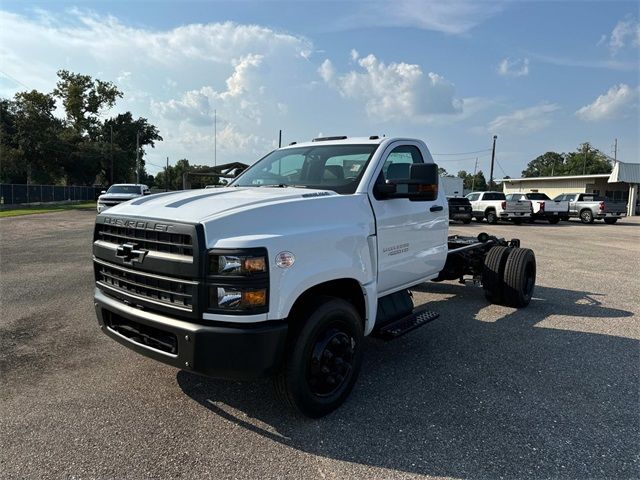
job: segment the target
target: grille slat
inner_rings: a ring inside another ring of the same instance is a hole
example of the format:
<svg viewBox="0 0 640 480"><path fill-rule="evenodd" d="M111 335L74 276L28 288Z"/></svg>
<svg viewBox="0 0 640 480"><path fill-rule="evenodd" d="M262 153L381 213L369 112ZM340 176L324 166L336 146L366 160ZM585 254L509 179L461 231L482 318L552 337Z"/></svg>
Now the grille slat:
<svg viewBox="0 0 640 480"><path fill-rule="evenodd" d="M146 250L176 254L193 257L193 241L192 236L188 234L162 232L103 224L98 226L97 234L101 240L117 245L128 242L134 242L142 248Z"/></svg>
<svg viewBox="0 0 640 480"><path fill-rule="evenodd" d="M112 265L102 261L96 260L96 279L98 284L126 295L135 297L165 306L188 311L193 311L193 299L196 286L195 282L181 280L150 274Z"/></svg>

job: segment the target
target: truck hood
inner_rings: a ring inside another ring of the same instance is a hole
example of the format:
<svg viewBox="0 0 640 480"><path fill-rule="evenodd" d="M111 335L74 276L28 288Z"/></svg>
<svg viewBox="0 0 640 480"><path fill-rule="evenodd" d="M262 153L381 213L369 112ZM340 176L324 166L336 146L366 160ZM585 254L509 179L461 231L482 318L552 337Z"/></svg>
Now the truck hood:
<svg viewBox="0 0 640 480"><path fill-rule="evenodd" d="M162 193L143 197L111 208L105 215L115 215L133 217L139 217L191 223L201 222L214 217L225 216L249 209L287 202L309 201L315 198L339 195L332 191L289 187L284 188L270 187L224 187L226 188L206 189Z"/></svg>
<svg viewBox="0 0 640 480"><path fill-rule="evenodd" d="M108 194L103 194L99 196L98 201L119 201L124 202L141 196L141 193L133 194L126 194L122 193L114 194L110 194L106 193Z"/></svg>

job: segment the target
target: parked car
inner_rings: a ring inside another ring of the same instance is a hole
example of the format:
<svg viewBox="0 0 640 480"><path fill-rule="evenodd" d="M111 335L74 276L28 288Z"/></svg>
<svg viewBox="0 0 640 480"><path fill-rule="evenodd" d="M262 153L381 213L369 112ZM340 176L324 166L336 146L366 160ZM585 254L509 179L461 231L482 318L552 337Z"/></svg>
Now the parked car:
<svg viewBox="0 0 640 480"><path fill-rule="evenodd" d="M516 224L520 224L522 220L531 218L532 207L530 200L519 200L507 201L505 194L502 192L472 192L465 196L471 202L473 215L477 221L481 221L486 218L488 224L496 224L499 219L507 220L511 220Z"/></svg>
<svg viewBox="0 0 640 480"><path fill-rule="evenodd" d="M569 216L569 201L553 200L543 193L535 192L529 193L514 193L506 195L507 200L531 200L532 210L531 220L545 219L552 224L556 224L561 220L568 220Z"/></svg>
<svg viewBox="0 0 640 480"><path fill-rule="evenodd" d="M449 210L449 220L454 220L461 221L465 224L469 224L472 219L472 209L470 201L465 197L447 197L448 204Z"/></svg>
<svg viewBox="0 0 640 480"><path fill-rule="evenodd" d="M150 194L150 190L147 185L139 184L114 184L105 191L103 190L97 201L97 212L100 213L105 210L126 201L128 201L141 196Z"/></svg>
<svg viewBox="0 0 640 480"><path fill-rule="evenodd" d="M608 224L615 224L618 220L626 215L627 206L626 202L618 202L610 201L605 198L592 193L569 193L557 195L554 200L569 202L569 216L579 218L582 223L589 224L593 223L595 219L602 220Z"/></svg>

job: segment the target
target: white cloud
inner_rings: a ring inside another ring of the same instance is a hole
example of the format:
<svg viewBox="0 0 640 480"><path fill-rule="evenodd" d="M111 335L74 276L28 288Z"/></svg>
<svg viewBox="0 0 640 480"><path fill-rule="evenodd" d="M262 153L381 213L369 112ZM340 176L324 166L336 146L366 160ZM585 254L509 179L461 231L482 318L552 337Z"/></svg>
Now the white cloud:
<svg viewBox="0 0 640 480"><path fill-rule="evenodd" d="M631 87L625 84L620 84L612 87L604 94L597 97L591 104L584 106L575 112L576 116L585 121L593 122L620 118L637 109L638 105L639 89Z"/></svg>
<svg viewBox="0 0 640 480"><path fill-rule="evenodd" d="M318 69L318 72L323 80L327 83L332 83L334 79L335 74L335 70L332 63L329 59L325 59L324 61Z"/></svg>
<svg viewBox="0 0 640 480"><path fill-rule="evenodd" d="M488 128L488 132L493 133L512 132L517 133L528 133L540 130L550 125L552 120L551 115L561 108L556 104L542 103L542 104L522 109L516 110L508 114L499 116L489 123Z"/></svg>
<svg viewBox="0 0 640 480"><path fill-rule="evenodd" d="M384 1L364 2L357 4L359 8L355 13L340 18L336 23L336 28L347 29L382 27L408 27L441 32L449 34L464 34L483 22L503 11L503 1L476 2L467 0L448 2L429 0L396 0L394 1Z"/></svg>
<svg viewBox="0 0 640 480"><path fill-rule="evenodd" d="M616 25L612 31L608 43L609 47L614 54L620 50L628 46L640 46L640 22L629 15L624 20L620 20Z"/></svg>
<svg viewBox="0 0 640 480"><path fill-rule="evenodd" d="M361 58L352 53L352 58L358 58L357 63L360 69L350 71L343 75L337 76L330 61L325 59L320 72L322 78L345 98L363 101L367 115L379 121L387 121L393 119L413 120L431 115L461 113L462 109L462 102L454 97L454 86L442 76L431 72L425 75L419 65L403 63L394 63L386 64L380 61L372 54Z"/></svg>
<svg viewBox="0 0 640 480"><path fill-rule="evenodd" d="M527 76L529 73L529 58L511 60L510 58L504 58L500 63L497 70L500 75L507 76L516 77Z"/></svg>
<svg viewBox="0 0 640 480"><path fill-rule="evenodd" d="M149 151L151 162L162 163L167 155L173 160L186 157L194 163L211 163L212 149L208 138L213 132L213 110L217 109L218 116L228 120L218 131L218 151L235 155L225 160L251 161L269 150L279 127L273 124L289 114L288 106L296 87L311 82L317 74L309 58L313 50L311 42L303 37L255 25L241 25L234 23L189 24L170 29L153 29L129 26L112 16L100 16L88 11L75 9L61 14L40 11L35 17L0 11L0 55L3 59L3 71L23 84L0 78L0 95L8 97L27 87L50 92L56 84L56 70L62 68L116 82L125 95L108 115L130 109L135 116L145 116L158 127L165 140ZM226 143L239 149L233 153Z"/></svg>

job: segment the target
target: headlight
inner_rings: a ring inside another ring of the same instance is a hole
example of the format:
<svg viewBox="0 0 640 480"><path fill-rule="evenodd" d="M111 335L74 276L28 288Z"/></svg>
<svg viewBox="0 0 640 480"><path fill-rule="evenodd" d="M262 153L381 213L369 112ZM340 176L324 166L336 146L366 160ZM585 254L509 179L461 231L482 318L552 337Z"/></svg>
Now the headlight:
<svg viewBox="0 0 640 480"><path fill-rule="evenodd" d="M209 251L207 278L208 298L208 310L231 314L251 314L264 313L268 311L269 292L269 264L266 248L233 249L216 249Z"/></svg>
<svg viewBox="0 0 640 480"><path fill-rule="evenodd" d="M260 309L266 306L267 302L267 288L260 289L212 286L209 289L209 303L210 307L225 310L232 310L236 311L241 310L251 310Z"/></svg>
<svg viewBox="0 0 640 480"><path fill-rule="evenodd" d="M266 255L257 255L249 254L245 255L217 254L210 254L209 275L253 275L267 272L267 266Z"/></svg>

